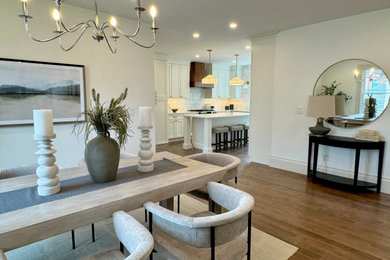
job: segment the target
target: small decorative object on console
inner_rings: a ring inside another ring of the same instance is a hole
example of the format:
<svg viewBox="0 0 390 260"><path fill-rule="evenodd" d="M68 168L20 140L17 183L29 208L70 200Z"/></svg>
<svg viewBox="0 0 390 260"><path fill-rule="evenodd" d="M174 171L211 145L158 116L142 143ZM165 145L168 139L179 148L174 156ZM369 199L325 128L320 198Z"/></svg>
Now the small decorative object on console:
<svg viewBox="0 0 390 260"><path fill-rule="evenodd" d="M373 130L361 130L355 135L355 139L357 140L361 140L368 141L377 142L381 141L381 137L379 133L377 131Z"/></svg>

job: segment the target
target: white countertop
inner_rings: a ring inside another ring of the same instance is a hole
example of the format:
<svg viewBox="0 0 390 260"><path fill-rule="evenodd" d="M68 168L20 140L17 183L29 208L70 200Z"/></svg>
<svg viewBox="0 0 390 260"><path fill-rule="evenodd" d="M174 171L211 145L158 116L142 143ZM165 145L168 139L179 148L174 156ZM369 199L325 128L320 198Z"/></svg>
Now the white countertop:
<svg viewBox="0 0 390 260"><path fill-rule="evenodd" d="M233 110L235 111L227 110L223 110L219 111L214 111L219 114L224 113L224 114L241 113L245 113L249 114L250 111L246 110ZM198 112L184 111L179 111L175 113L171 112L168 112L168 115L184 115L188 114L192 115L194 114L198 114Z"/></svg>
<svg viewBox="0 0 390 260"><path fill-rule="evenodd" d="M220 118L239 117L248 116L251 114L248 112L219 112L221 113L207 114L184 114L185 117L200 118Z"/></svg>

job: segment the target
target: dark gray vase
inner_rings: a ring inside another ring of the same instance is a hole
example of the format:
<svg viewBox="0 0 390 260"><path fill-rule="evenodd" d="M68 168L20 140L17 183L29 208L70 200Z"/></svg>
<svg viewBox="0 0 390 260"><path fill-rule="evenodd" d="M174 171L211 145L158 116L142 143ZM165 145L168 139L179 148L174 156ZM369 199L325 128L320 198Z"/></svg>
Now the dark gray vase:
<svg viewBox="0 0 390 260"><path fill-rule="evenodd" d="M88 142L86 146L85 153L85 158L88 170L91 177L94 182L100 183L109 182L115 180L119 164L120 154L120 149L118 143L113 139L109 137L109 134L99 133L98 136Z"/></svg>

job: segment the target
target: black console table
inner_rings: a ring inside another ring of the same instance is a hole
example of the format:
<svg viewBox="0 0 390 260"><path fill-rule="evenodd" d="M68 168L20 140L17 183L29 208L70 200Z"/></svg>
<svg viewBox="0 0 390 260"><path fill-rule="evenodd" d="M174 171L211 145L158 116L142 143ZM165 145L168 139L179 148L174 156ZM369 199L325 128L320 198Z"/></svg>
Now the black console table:
<svg viewBox="0 0 390 260"><path fill-rule="evenodd" d="M341 186L348 188L352 188L355 192L360 189L375 188L378 193L380 192L381 188L382 171L384 151L385 142L382 141L378 142L355 140L354 138L334 136L329 135L320 137L319 136L309 135L308 163L307 170L307 175L312 178L313 183L320 182L327 184ZM354 178L352 179L329 174L317 171L318 153L319 145L329 146L343 148L355 149L356 151L355 157ZM378 150L379 154L377 179L377 183L372 183L358 180L360 156L360 150ZM311 169L312 159L311 161L313 144L314 148L313 169Z"/></svg>

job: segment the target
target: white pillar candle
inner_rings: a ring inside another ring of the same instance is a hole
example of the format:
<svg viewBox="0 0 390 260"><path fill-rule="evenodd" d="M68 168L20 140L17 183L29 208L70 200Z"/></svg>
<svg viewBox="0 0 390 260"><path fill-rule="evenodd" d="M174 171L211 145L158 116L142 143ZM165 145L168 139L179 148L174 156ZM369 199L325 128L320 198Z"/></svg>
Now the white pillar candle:
<svg viewBox="0 0 390 260"><path fill-rule="evenodd" d="M139 127L150 128L154 127L153 126L152 121L152 107L145 106L147 107L139 107Z"/></svg>
<svg viewBox="0 0 390 260"><path fill-rule="evenodd" d="M54 134L53 127L52 110L50 109L47 109L43 110L33 110L34 126L34 134L38 136L49 136Z"/></svg>

